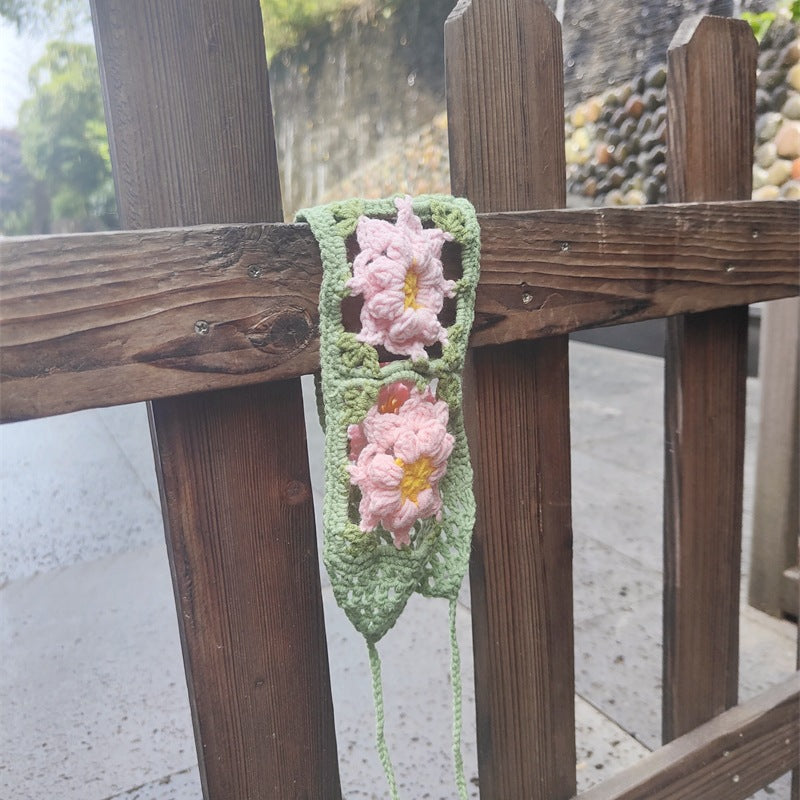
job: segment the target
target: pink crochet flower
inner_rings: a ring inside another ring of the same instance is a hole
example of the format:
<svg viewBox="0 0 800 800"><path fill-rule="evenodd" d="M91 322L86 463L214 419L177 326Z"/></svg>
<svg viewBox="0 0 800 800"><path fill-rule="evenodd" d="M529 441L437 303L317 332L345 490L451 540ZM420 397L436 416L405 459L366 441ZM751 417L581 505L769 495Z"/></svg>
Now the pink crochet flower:
<svg viewBox="0 0 800 800"><path fill-rule="evenodd" d="M392 535L396 547L410 544L410 532L417 520L433 517L440 519L442 503L438 485L446 470L455 439L446 430L449 413L446 403L437 400L429 388L423 393L405 382L397 382L386 387L361 424L351 426L348 430L351 446L351 464L348 468L353 483L359 486L362 495L359 508L361 531L372 531L380 525Z"/></svg>
<svg viewBox="0 0 800 800"><path fill-rule="evenodd" d="M388 452L393 444L392 430L397 424L397 416L402 406L413 395L420 395L412 381L398 381L380 388L376 404L371 407L362 423L349 425L347 431L350 444L350 456L351 462L357 460L361 452L368 442L379 444L384 452ZM369 428L370 435L366 434Z"/></svg>
<svg viewBox="0 0 800 800"><path fill-rule="evenodd" d="M353 262L353 277L345 284L355 294L363 294L364 302L361 313L362 328L357 338L365 343L384 346L389 352L417 359L427 356L424 347L439 341L446 345L448 335L436 316L442 311L444 297L454 297L455 282L444 279L441 258L443 242L452 240L452 235L437 228L424 229L420 219L413 213L411 197L395 199L398 214L396 223L361 216L356 231L360 251Z"/></svg>

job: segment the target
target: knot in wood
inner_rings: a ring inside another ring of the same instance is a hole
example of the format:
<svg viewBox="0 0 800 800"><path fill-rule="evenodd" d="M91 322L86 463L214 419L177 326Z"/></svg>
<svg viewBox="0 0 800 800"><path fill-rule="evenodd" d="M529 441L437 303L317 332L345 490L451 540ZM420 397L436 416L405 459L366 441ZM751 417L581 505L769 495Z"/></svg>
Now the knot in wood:
<svg viewBox="0 0 800 800"><path fill-rule="evenodd" d="M313 337L315 332L315 327L310 315L305 309L298 307L290 307L272 313L265 316L249 329L246 334L248 341L256 348L266 353L283 355L292 353L305 348Z"/></svg>
<svg viewBox="0 0 800 800"><path fill-rule="evenodd" d="M282 493L283 500L290 505L298 505L308 500L310 496L310 491L307 484L298 480L291 480L285 486Z"/></svg>

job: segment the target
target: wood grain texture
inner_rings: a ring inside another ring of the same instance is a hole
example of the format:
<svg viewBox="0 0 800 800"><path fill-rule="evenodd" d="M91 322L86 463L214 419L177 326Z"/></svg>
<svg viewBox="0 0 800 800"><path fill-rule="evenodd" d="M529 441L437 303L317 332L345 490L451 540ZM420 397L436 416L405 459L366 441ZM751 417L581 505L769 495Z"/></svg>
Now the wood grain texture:
<svg viewBox="0 0 800 800"><path fill-rule="evenodd" d="M800 672L791 678L743 704L722 714L647 756L639 763L621 772L594 788L579 795L577 800L684 800L688 798L702 798L706 800L742 800L769 781L779 777L800 762Z"/></svg>
<svg viewBox="0 0 800 800"><path fill-rule="evenodd" d="M736 703L738 684L738 630L748 316L746 305L673 318L669 321L665 363L664 630L663 737L666 742L687 732ZM707 16L681 25L668 51L668 192L672 201L733 200L751 196L751 163L754 140L754 106L757 45L747 22Z"/></svg>
<svg viewBox="0 0 800 800"><path fill-rule="evenodd" d="M266 60L260 34L263 29L258 4L235 0L227 3L193 2L126 3L119 0L93 0L95 37L102 78L111 153L120 212L128 228L136 229L227 222L263 222L283 219L279 175L266 165L277 163Z"/></svg>
<svg viewBox="0 0 800 800"><path fill-rule="evenodd" d="M748 594L749 604L775 616L785 613L797 613L797 585L794 586L794 610L789 609L783 601L784 570L797 565L800 530L800 379L800 300L794 298L771 303L763 309L760 337L759 376L761 380L760 417L753 513L753 534Z"/></svg>
<svg viewBox="0 0 800 800"><path fill-rule="evenodd" d="M668 87L667 104L669 159L667 169L670 202L747 199L751 196L755 111L756 65L758 47L749 25L742 20L707 17L686 19L675 34L668 50Z"/></svg>
<svg viewBox="0 0 800 800"><path fill-rule="evenodd" d="M265 800L273 798L340 798L339 779L300 386L298 379L155 401L149 408L204 796L209 800ZM92 7L122 224L135 228L172 225L280 220L282 215L260 12L257 0L161 0L157 3L94 0ZM147 287L156 296L168 294L178 267ZM224 270L226 254L205 266L212 275ZM158 326L158 300L145 312L151 324ZM160 336L154 346L168 351L171 343Z"/></svg>
<svg viewBox="0 0 800 800"><path fill-rule="evenodd" d="M0 415L7 420L298 376L318 368L317 300L321 273L318 249L306 225L252 224L0 240L0 378L3 382ZM482 215L482 272L472 344L479 346L562 333L584 328L785 296L798 292L800 241L791 233L800 226L800 203L796 202L701 204L660 207L557 210ZM208 322L208 333L197 333L197 322Z"/></svg>
<svg viewBox="0 0 800 800"><path fill-rule="evenodd" d="M476 473L477 518L471 567L472 605L480 797L555 800L572 797L575 789L574 695L570 481L567 337L560 336L536 342L523 342L474 350L467 380L467 412ZM445 24L445 51L452 192L469 198L480 212L558 207L565 205L561 29L544 2L527 0L475 0L459 3Z"/></svg>
<svg viewBox="0 0 800 800"><path fill-rule="evenodd" d="M195 727L206 798L340 798L313 513L313 506L304 436L298 428L297 412L303 401L293 380L161 400L153 404L152 421L158 452L159 476Z"/></svg>

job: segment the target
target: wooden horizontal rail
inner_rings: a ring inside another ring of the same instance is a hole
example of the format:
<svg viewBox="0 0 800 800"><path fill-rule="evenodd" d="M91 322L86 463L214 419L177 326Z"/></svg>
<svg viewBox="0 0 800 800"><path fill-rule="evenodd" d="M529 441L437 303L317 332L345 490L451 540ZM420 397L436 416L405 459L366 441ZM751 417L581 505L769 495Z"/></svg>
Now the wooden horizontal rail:
<svg viewBox="0 0 800 800"><path fill-rule="evenodd" d="M706 800L736 800L749 797L755 791L800 764L800 671L792 677L749 701L727 711L647 756L640 762L578 796L577 800L680 800L684 798L702 798Z"/></svg>
<svg viewBox="0 0 800 800"><path fill-rule="evenodd" d="M0 369L2 380L0 419L9 421L297 376L318 368L317 301L321 275L318 249L306 225L246 224L9 239L0 241ZM792 296L798 293L800 202L793 201L682 204L633 208L576 209L480 215L482 238L482 272L471 344L480 346L561 334L581 329Z"/></svg>

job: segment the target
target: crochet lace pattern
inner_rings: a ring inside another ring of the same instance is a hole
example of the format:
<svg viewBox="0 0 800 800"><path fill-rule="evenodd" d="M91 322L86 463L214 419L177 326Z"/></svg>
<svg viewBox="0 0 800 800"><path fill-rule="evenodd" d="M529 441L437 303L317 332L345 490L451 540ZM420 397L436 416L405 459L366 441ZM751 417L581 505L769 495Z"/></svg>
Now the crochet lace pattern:
<svg viewBox="0 0 800 800"><path fill-rule="evenodd" d="M320 307L321 380L318 384L321 420L326 434L323 556L337 602L368 644L376 709L378 749L393 799L399 795L383 731L383 703L377 642L392 628L413 593L449 599L454 721L453 752L459 797L467 797L461 754L461 677L455 625L457 595L468 566L475 511L471 467L463 421L461 376L474 312L475 293L479 274L480 232L473 206L463 198L435 195L337 202L299 212L296 219L307 222L318 242L323 266ZM442 248L460 255L461 273L452 280L444 278ZM354 314L360 299L360 329L346 330L342 301L349 303Z"/></svg>

